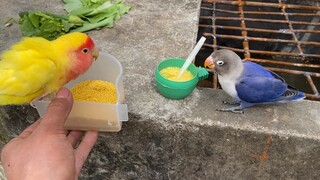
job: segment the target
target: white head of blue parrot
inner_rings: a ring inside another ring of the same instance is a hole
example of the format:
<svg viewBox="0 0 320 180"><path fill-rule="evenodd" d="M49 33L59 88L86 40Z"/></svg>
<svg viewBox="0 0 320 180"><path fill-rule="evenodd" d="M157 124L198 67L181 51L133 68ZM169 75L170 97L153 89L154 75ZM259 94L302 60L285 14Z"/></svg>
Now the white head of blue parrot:
<svg viewBox="0 0 320 180"><path fill-rule="evenodd" d="M217 73L218 75L219 82L223 90L237 101L240 101L238 94L236 90L236 84L239 78L240 78L243 71L243 65L242 61L238 55L232 51L223 49L222 50L218 50L214 52L206 59L205 63L205 67L207 67L209 71Z"/></svg>
<svg viewBox="0 0 320 180"><path fill-rule="evenodd" d="M223 49L222 50L218 50L214 52L207 58L205 62L205 66L210 70L208 71L213 71L217 73L220 76L225 76L231 78L229 79L234 79L239 77L243 69L243 66L242 61L238 55L234 52L229 50Z"/></svg>
<svg viewBox="0 0 320 180"><path fill-rule="evenodd" d="M208 68L208 71L213 71L217 73L220 85L224 91L236 100L241 102L241 109L251 106L255 104L261 104L279 102L285 102L303 99L306 95L304 93L299 91L294 88L288 86L284 80L278 75L253 62L242 62L241 58L234 52L230 50L222 49L224 50L218 50L212 53L205 61L204 66Z"/></svg>

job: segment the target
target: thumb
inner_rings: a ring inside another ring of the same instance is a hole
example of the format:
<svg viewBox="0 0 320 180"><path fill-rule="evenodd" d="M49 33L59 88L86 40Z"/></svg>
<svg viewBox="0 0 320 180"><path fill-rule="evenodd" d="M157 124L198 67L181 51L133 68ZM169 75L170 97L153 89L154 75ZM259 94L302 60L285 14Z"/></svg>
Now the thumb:
<svg viewBox="0 0 320 180"><path fill-rule="evenodd" d="M46 112L42 120L41 121L40 126L43 128L48 128L52 130L63 130L63 127L64 123L68 116L72 108L73 102L72 94L70 92L67 88L63 88L61 89L60 89L56 96L52 101L48 107Z"/></svg>

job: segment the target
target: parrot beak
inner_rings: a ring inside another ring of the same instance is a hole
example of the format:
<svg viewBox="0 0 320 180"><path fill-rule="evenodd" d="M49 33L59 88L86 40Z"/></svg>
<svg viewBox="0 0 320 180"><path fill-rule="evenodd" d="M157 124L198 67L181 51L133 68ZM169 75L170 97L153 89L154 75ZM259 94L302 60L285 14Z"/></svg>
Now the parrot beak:
<svg viewBox="0 0 320 180"><path fill-rule="evenodd" d="M204 67L210 69L214 69L215 67L215 65L211 56L210 56L205 60L204 65Z"/></svg>
<svg viewBox="0 0 320 180"><path fill-rule="evenodd" d="M97 60L99 56L99 51L95 49L92 51L92 55L94 58L94 60Z"/></svg>

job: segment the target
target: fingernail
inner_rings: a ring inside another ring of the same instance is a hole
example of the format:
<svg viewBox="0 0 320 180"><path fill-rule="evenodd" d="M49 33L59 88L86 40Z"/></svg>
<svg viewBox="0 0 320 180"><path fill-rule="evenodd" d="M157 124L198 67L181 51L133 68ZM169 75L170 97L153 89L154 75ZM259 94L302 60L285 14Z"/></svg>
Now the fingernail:
<svg viewBox="0 0 320 180"><path fill-rule="evenodd" d="M60 98L67 98L70 94L69 90L65 88L62 88L62 90L61 88L57 94L57 97Z"/></svg>

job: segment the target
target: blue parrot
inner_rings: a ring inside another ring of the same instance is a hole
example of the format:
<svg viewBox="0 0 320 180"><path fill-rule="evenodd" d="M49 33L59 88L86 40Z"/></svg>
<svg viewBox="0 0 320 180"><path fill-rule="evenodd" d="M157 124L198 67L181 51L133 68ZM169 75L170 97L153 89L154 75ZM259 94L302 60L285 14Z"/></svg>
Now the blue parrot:
<svg viewBox="0 0 320 180"><path fill-rule="evenodd" d="M290 86L278 75L253 62L242 62L241 58L234 52L230 50L222 49L214 52L206 59L204 65L209 71L217 73L219 82L223 90L232 97L234 98L235 102L240 103L240 106L224 109L220 109L220 111L230 111L236 113L243 113L242 109L258 104L281 103L300 100L305 98L305 94Z"/></svg>

